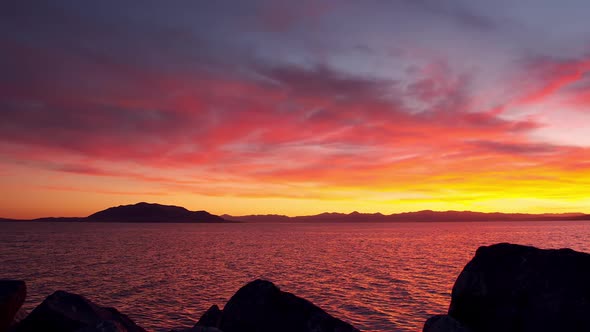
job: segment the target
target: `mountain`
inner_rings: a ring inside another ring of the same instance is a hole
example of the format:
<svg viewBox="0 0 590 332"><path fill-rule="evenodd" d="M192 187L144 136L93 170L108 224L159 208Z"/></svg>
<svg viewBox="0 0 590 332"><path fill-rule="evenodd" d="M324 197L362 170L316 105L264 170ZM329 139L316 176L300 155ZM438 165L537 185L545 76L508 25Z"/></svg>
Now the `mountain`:
<svg viewBox="0 0 590 332"><path fill-rule="evenodd" d="M183 207L155 204L142 202L131 205L123 205L108 208L85 217L66 217L56 218L52 217L44 218L39 218L26 221L35 221L39 222L43 221L62 222L130 222L136 223L143 222L174 223L214 223L233 222L224 219L216 215L211 214L205 211L190 211ZM17 220L0 218L0 222L5 221L24 221L26 220Z"/></svg>
<svg viewBox="0 0 590 332"><path fill-rule="evenodd" d="M122 205L117 207L113 207L95 213L85 218L89 221L100 222L181 222L185 223L198 222L226 222L223 218L209 213L205 211L190 211L183 207L147 203L143 202L132 205Z"/></svg>
<svg viewBox="0 0 590 332"><path fill-rule="evenodd" d="M428 210L413 212L408 212L386 215L379 213L365 213L353 212L349 214L339 213L323 213L315 215L291 217L277 214L261 215L233 216L225 214L221 216L214 215L204 211L191 211L183 207L140 202L136 204L113 207L97 212L86 217L39 218L27 221L78 222L152 222L175 223L203 223L256 222L260 223L269 222L337 222L341 223L354 222L450 222L485 221L557 221L580 220L590 220L590 214L577 213L547 214L501 213L487 213L467 211L434 211ZM25 221L19 220L0 218L0 222L7 221Z"/></svg>
<svg viewBox="0 0 590 332"><path fill-rule="evenodd" d="M0 222L10 222L17 221L21 221L21 220L6 218L0 218Z"/></svg>
<svg viewBox="0 0 590 332"><path fill-rule="evenodd" d="M439 211L423 210L425 211L408 212L386 215L379 213L365 213L353 212L349 214L339 213L324 213L316 215L290 217L282 215L257 215L237 216L223 215L224 219L248 222L347 222L447 222L452 221L456 222L475 221L549 221L586 220L590 220L590 215L579 213L547 214L502 213L487 213L467 211Z"/></svg>

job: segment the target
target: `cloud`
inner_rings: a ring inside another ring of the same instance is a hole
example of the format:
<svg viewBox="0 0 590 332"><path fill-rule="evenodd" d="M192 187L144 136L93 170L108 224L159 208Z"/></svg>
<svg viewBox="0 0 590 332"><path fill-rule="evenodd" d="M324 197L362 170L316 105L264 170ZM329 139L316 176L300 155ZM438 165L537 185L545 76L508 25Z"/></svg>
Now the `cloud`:
<svg viewBox="0 0 590 332"><path fill-rule="evenodd" d="M560 153L560 147L551 144L535 143L520 143L506 142L484 141L469 142L477 147L485 149L494 152L510 154L521 155L542 155Z"/></svg>
<svg viewBox="0 0 590 332"><path fill-rule="evenodd" d="M590 57L585 57L578 59L559 59L543 57L539 58L528 59L527 67L529 68L529 72L536 76L536 87L526 95L517 101L524 104L533 103L545 100L563 91L562 90L584 79L586 74L590 72Z"/></svg>
<svg viewBox="0 0 590 332"><path fill-rule="evenodd" d="M262 68L257 72L268 79L268 80L295 97L328 97L345 102L349 100L355 101L366 100L379 100L384 98L395 86L396 82L366 77L357 77L344 73L339 72L324 65L317 65L310 68L304 68L292 65L273 66L275 67Z"/></svg>
<svg viewBox="0 0 590 332"><path fill-rule="evenodd" d="M166 72L137 67L132 71L120 72L121 65L108 62L96 63L80 57L61 63L62 57L53 56L60 70L75 66L80 77L93 77L100 69L103 80L93 80L93 89L80 88L77 81L61 80L59 85L53 84L52 74L45 78L29 77L38 87L27 90L27 84L5 91L1 101L5 119L0 128L3 141L37 150L46 149L65 155L69 154L111 162L147 163L155 169L175 169L199 165L211 172L238 173L250 178L271 177L275 179L302 181L305 177L330 183L364 181L365 176L349 176L346 172L380 171L390 168L392 155L425 154L424 159L433 160L441 149L460 149L464 139L490 140L494 138L514 139L538 127L537 123L526 120L508 120L491 113L469 109L470 80L445 65L428 66L406 90L400 89L399 82L343 73L325 64L310 67L291 64L259 64L250 69L266 80L254 79L248 75L204 72L196 76L173 76ZM26 63L17 63L21 57L13 56L18 68L31 65L33 73L43 70L36 67L56 49L40 53L20 47L19 52L27 53ZM418 113L412 104L416 99L426 104ZM82 170L66 166L57 169L68 172ZM113 89L110 82L115 82L121 88ZM342 168L342 172L333 172L334 167ZM90 169L98 176L100 170ZM20 158L27 158L26 151Z"/></svg>
<svg viewBox="0 0 590 332"><path fill-rule="evenodd" d="M408 0L403 2L418 9L434 15L449 19L456 24L466 28L487 31L496 29L499 23L482 13L477 13L467 6L463 5L456 1L415 0Z"/></svg>
<svg viewBox="0 0 590 332"><path fill-rule="evenodd" d="M585 87L590 67L586 56L574 55L562 58L508 52L503 47L481 46L505 29L497 24L499 18L456 3L426 1L360 6L353 2L310 4L297 9L290 2L212 3L160 6L157 2L116 4L108 1L90 5L56 3L34 6L18 3L8 5L0 23L0 73L0 165L6 175L11 169L32 168L72 177L98 178L120 184L123 180L144 184L152 192L172 191L220 197L226 192L247 196L313 197L326 199L337 192L322 192L321 187L384 192L390 189L438 193L445 187L462 194L473 190L496 191L494 180L508 173L526 174L538 169L548 178L570 177L586 170L587 149L542 133L548 128L569 134L550 109L587 107ZM483 39L474 40L455 26L476 28ZM359 17L372 17L361 28L351 17L358 12ZM431 22L434 31L412 31L423 22Z"/></svg>

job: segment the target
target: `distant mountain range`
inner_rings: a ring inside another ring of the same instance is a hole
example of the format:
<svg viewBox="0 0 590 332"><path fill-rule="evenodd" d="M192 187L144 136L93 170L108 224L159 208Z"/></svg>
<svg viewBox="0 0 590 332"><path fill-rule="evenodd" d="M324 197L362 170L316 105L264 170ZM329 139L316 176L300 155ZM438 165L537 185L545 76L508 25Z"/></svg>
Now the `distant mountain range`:
<svg viewBox="0 0 590 332"><path fill-rule="evenodd" d="M477 221L520 221L583 220L590 220L590 215L581 213L544 214L502 213L487 213L467 211L439 211L423 210L425 211L409 212L386 215L379 213L365 213L353 212L349 214L337 213L324 213L316 215L290 217L282 215L252 215L240 216L222 215L223 219L247 222L356 222L447 222L452 221L456 222Z"/></svg>
<svg viewBox="0 0 590 332"><path fill-rule="evenodd" d="M183 207L140 202L136 204L113 207L97 212L86 217L54 217L40 218L25 221L81 222L127 222L198 223L265 222L337 222L341 223L358 222L447 222L452 221L457 222L480 221L557 221L580 220L590 220L590 215L581 213L547 214L499 213L487 213L467 211L435 211L427 210L386 215L379 213L365 213L353 212L349 214L339 213L324 213L316 215L291 217L277 214L236 216L227 215L217 216L204 211L191 211ZM5 221L24 221L12 219L0 218L0 222Z"/></svg>

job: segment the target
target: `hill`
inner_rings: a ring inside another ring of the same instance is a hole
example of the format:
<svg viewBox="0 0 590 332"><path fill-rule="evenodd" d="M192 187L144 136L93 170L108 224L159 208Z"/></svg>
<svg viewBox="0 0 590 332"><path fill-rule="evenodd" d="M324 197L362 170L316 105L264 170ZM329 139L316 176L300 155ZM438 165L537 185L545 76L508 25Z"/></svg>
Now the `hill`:
<svg viewBox="0 0 590 332"><path fill-rule="evenodd" d="M590 220L590 215L581 213L545 214L501 213L497 212L489 213L466 211L438 211L426 210L414 212L406 212L387 215L379 213L365 213L353 212L348 214L342 213L323 213L314 215L290 217L278 214L234 216L225 214L221 216L213 215L206 211L191 211L183 207L142 202L131 205L122 205L108 208L85 217L56 217L39 218L31 220L19 220L0 218L0 222L7 221L33 221L72 222L130 222L134 223L145 222L182 223L211 223L244 222L260 223L271 222L336 222L340 223L361 222L460 222L483 221L555 221Z"/></svg>
<svg viewBox="0 0 590 332"><path fill-rule="evenodd" d="M122 205L115 207L111 207L101 211L92 214L86 217L48 217L29 220L20 220L0 218L0 222L5 221L28 221L41 222L45 221L58 222L130 222L134 223L145 222L170 223L216 223L233 222L224 219L216 215L211 214L205 211L190 211L183 207L141 202L133 205Z"/></svg>
<svg viewBox="0 0 590 332"><path fill-rule="evenodd" d="M223 215L226 220L238 220L246 222L451 222L486 221L556 221L579 220L590 220L590 215L579 213L549 214L497 213L499 212L487 213L467 211L439 211L423 210L425 211L408 212L386 215L379 213L365 213L353 212L349 214L339 213L324 213L315 215L290 217L282 215L259 215L237 216Z"/></svg>
<svg viewBox="0 0 590 332"><path fill-rule="evenodd" d="M184 223L201 222L227 222L222 218L204 211L191 211L183 207L155 204L142 202L132 205L124 205L113 207L95 213L85 218L87 221L100 222L180 222Z"/></svg>

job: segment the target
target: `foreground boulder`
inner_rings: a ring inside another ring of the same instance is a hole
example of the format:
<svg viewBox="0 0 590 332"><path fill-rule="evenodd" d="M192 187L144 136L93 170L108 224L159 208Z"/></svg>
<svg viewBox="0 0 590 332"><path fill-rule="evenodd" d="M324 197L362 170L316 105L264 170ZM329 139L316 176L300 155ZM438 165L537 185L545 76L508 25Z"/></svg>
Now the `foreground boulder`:
<svg viewBox="0 0 590 332"><path fill-rule="evenodd" d="M0 280L0 331L6 331L13 322L17 313L24 302L26 295L26 285L24 281L14 280Z"/></svg>
<svg viewBox="0 0 590 332"><path fill-rule="evenodd" d="M125 315L113 308L101 307L91 302L82 296L62 291L57 291L48 297L14 328L16 332L27 332L42 331L53 332L96 331L131 332L144 332L145 330L137 325Z"/></svg>
<svg viewBox="0 0 590 332"><path fill-rule="evenodd" d="M432 332L470 332L470 330L465 327L458 321L452 317L447 315L437 315L432 317L427 320L424 326L423 331Z"/></svg>
<svg viewBox="0 0 590 332"><path fill-rule="evenodd" d="M194 327L185 329L174 329L169 332L224 332L214 327L209 327L199 326L195 325Z"/></svg>
<svg viewBox="0 0 590 332"><path fill-rule="evenodd" d="M222 312L217 305L213 305L204 313L196 324L195 326L203 326L207 327L207 326L211 327L218 326L221 324Z"/></svg>
<svg viewBox="0 0 590 332"><path fill-rule="evenodd" d="M306 300L289 293L282 291L271 282L262 280L256 280L244 286L233 295L219 315L218 308L211 308L202 317L196 325L212 322L218 322L217 328L225 332L320 332L349 332L360 331L347 323L328 314L323 310Z"/></svg>
<svg viewBox="0 0 590 332"><path fill-rule="evenodd" d="M92 324L82 328L75 331L77 332L124 332L128 330L121 324L115 321L109 320L107 321L101 321L96 324Z"/></svg>
<svg viewBox="0 0 590 332"><path fill-rule="evenodd" d="M546 250L525 246L502 243L478 249L475 256L465 267L453 287L451 303L448 314L473 332L510 331L534 332L555 331L590 331L590 255L574 251L570 249Z"/></svg>

